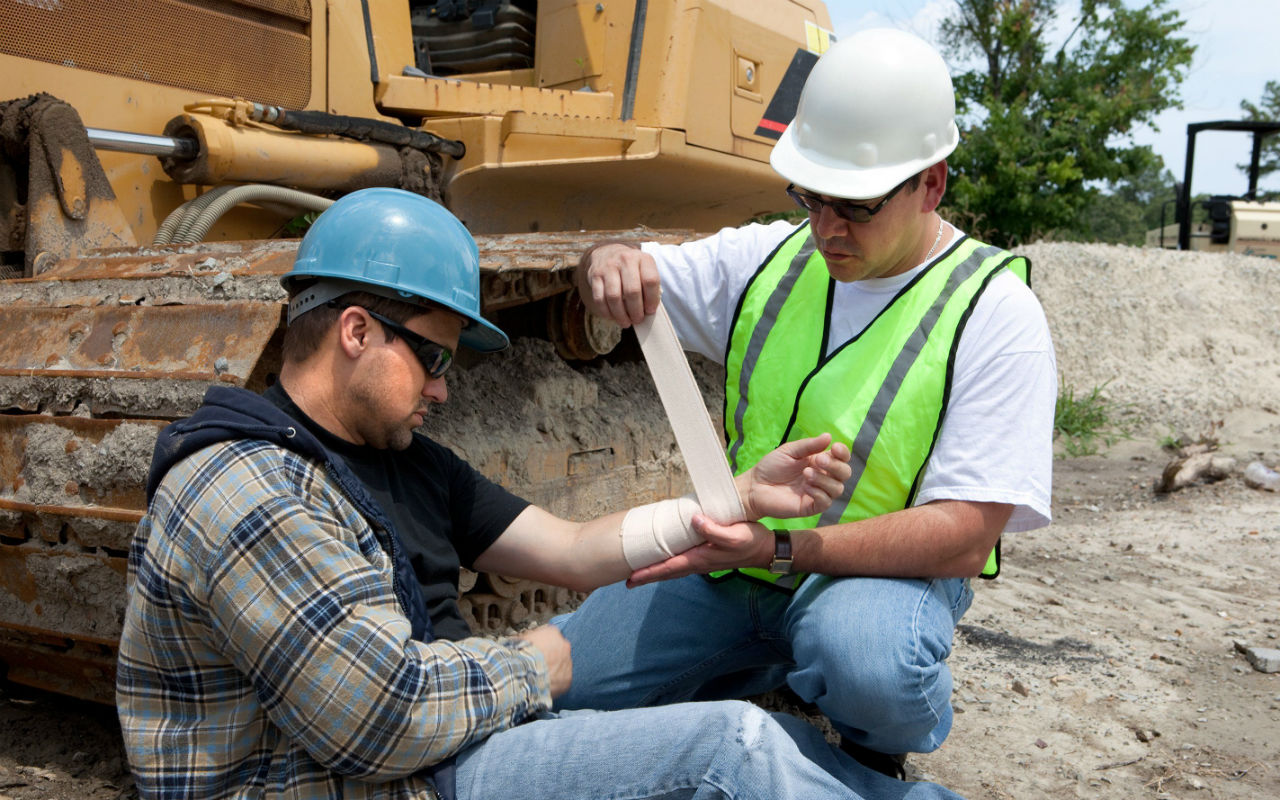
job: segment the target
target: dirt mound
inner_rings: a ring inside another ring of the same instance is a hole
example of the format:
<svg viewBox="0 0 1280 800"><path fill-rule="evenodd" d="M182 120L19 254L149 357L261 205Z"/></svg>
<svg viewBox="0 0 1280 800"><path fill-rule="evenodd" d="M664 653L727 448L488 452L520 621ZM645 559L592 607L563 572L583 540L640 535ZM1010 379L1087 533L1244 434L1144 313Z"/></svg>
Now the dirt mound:
<svg viewBox="0 0 1280 800"><path fill-rule="evenodd" d="M1276 434L1280 427L1280 265L1275 260L1230 254L1209 254L1094 244L1040 243L1016 251L1032 259L1032 284L1048 316L1064 388L1073 387L1078 397L1101 385L1107 398L1123 406L1132 423L1150 436L1199 432L1212 421L1238 417L1240 412L1261 412L1255 420L1261 429L1238 431L1241 436Z"/></svg>

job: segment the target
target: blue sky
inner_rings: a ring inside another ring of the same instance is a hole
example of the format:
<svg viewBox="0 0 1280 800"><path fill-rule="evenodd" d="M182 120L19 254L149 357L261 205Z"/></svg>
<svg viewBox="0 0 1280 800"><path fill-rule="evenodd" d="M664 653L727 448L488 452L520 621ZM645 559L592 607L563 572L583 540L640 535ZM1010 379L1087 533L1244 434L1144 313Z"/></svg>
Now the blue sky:
<svg viewBox="0 0 1280 800"><path fill-rule="evenodd" d="M1149 144L1164 159L1165 165L1180 181L1184 168L1187 123L1241 118L1240 100L1260 103L1266 81L1280 79L1280 0L1173 0L1168 4L1188 22L1182 32L1198 47L1188 76L1179 89L1185 108L1166 112L1157 118L1158 132L1149 126L1133 133L1136 144ZM939 23L956 7L953 0L825 0L836 34L847 36L861 29L886 26L906 29L936 44ZM1242 133L1210 132L1197 135L1195 169L1191 184L1196 193L1242 194L1247 188L1247 177L1234 166L1248 161L1252 137ZM1280 190L1280 176L1272 175L1261 183L1263 189ZM1080 4L1067 0L1061 6L1063 15L1074 14Z"/></svg>

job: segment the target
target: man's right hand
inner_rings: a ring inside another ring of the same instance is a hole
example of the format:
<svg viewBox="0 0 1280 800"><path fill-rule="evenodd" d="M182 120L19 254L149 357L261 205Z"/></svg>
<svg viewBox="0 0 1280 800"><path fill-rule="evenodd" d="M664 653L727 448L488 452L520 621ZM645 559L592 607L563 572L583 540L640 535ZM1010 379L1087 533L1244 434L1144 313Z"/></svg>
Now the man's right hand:
<svg viewBox="0 0 1280 800"><path fill-rule="evenodd" d="M551 695L554 699L564 694L570 687L572 680L572 661L569 642L555 626L543 625L516 635L519 638L528 641L542 652L547 661Z"/></svg>
<svg viewBox="0 0 1280 800"><path fill-rule="evenodd" d="M589 310L598 316L613 320L624 327L636 324L657 311L661 295L659 274L654 258L633 246L620 243L599 244L586 252L577 269L576 278L579 292Z"/></svg>

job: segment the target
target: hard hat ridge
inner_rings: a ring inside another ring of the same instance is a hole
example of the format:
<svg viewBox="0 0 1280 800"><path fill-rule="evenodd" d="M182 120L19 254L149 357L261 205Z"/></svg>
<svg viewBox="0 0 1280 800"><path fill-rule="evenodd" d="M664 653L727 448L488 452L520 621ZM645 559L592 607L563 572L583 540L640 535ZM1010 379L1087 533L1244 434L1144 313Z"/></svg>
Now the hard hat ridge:
<svg viewBox="0 0 1280 800"><path fill-rule="evenodd" d="M947 157L958 144L954 91L949 72L940 55L927 43L904 30L868 29L836 42L816 63L803 88L794 119L771 152L771 166L790 182L821 195L852 199L868 199L882 196L904 180Z"/></svg>
<svg viewBox="0 0 1280 800"><path fill-rule="evenodd" d="M280 279L286 289L295 289L300 278L317 279L293 295L288 312L288 320L351 291L363 291L411 303L441 306L467 319L459 343L483 352L503 349L510 343L506 335L481 315L478 247L462 223L442 206L428 198L398 189L372 187L343 196L316 219L300 244L292 269Z"/></svg>

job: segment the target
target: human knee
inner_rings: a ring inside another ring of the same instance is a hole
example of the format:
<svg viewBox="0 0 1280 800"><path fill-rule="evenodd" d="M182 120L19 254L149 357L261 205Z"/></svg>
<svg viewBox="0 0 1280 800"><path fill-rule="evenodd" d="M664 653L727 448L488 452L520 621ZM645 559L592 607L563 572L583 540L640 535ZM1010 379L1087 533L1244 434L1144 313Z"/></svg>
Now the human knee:
<svg viewBox="0 0 1280 800"><path fill-rule="evenodd" d="M723 743L745 751L756 750L780 730L769 714L753 703L740 700L724 700L720 701L703 701L686 704L686 708L697 709L701 717L697 728L705 734L720 736Z"/></svg>

